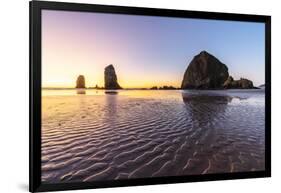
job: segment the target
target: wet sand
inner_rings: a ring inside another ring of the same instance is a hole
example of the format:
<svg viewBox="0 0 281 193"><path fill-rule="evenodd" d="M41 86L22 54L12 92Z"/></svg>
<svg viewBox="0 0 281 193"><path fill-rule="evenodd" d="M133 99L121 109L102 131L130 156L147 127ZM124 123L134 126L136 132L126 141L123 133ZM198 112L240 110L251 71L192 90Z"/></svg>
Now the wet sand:
<svg viewBox="0 0 281 193"><path fill-rule="evenodd" d="M84 94L69 93L65 95L58 93L64 91L55 91L50 94L43 92L42 103L42 182L47 183L73 182L152 177L233 172L255 171L264 170L264 149L265 121L264 90L212 91L198 91L194 92L174 90L175 91L123 91L113 95L105 95L103 91L88 91Z"/></svg>

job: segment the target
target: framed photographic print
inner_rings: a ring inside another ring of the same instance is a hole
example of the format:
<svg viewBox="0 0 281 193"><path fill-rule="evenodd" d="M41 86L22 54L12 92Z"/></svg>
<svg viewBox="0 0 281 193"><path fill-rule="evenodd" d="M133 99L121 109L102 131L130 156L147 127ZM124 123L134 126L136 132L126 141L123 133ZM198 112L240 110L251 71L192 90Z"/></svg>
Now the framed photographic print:
<svg viewBox="0 0 281 193"><path fill-rule="evenodd" d="M30 1L30 192L156 184L264 177L271 176L271 101L271 35L270 16L159 9L53 2Z"/></svg>

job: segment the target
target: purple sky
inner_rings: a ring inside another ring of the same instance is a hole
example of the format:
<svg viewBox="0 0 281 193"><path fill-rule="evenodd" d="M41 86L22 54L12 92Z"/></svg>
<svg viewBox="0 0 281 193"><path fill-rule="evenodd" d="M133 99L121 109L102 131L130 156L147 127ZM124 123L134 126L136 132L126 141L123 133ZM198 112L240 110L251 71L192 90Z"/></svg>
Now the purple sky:
<svg viewBox="0 0 281 193"><path fill-rule="evenodd" d="M169 85L180 86L184 72L193 57L204 49L215 56L229 67L229 72L236 79L242 77L252 79L255 85L264 84L265 52L264 23L219 21L213 20L172 18L166 17L136 16L129 15L60 11L42 10L42 69L43 87L73 87L78 74L85 74L87 87L97 85L103 86L103 77L104 67L110 64L114 64L118 77L119 83L124 87L144 87Z"/></svg>

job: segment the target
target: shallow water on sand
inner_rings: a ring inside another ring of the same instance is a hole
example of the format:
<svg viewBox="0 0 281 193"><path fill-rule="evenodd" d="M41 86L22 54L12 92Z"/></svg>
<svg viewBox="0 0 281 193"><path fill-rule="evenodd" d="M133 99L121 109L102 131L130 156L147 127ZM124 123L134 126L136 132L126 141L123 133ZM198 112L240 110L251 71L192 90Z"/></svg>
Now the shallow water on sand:
<svg viewBox="0 0 281 193"><path fill-rule="evenodd" d="M116 93L105 94L103 90L86 90L82 92L74 90L42 90L42 181L46 183L93 181L119 179L200 174L251 171L264 170L265 158L264 154L265 122L265 97L264 90L260 90L191 91L123 90Z"/></svg>

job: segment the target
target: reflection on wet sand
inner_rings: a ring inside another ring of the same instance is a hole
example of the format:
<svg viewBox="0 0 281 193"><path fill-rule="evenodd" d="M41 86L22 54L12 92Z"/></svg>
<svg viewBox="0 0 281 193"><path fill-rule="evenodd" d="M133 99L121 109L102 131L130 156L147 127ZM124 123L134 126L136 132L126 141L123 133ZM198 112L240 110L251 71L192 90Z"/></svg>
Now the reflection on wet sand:
<svg viewBox="0 0 281 193"><path fill-rule="evenodd" d="M194 105L207 103L214 104L227 104L232 101L233 97L228 96L224 95L226 96L221 95L221 96L203 95L191 95L184 93L182 93L182 97L184 102L189 105Z"/></svg>
<svg viewBox="0 0 281 193"><path fill-rule="evenodd" d="M243 170L259 170L264 168L264 153L258 153L259 151L264 152L264 142L257 140L264 134L264 130L255 125L255 122L250 113L254 113L253 117L260 119L257 124L261 124L264 120L261 115L256 114L260 111L262 114L263 109L252 111L246 106L239 107L230 105L234 99L241 101L242 100L247 100L247 98L227 95L212 95L183 93L182 97L187 109L192 119L193 126L197 128L196 132L192 135L198 135L197 139L195 143L201 146L198 151L195 145L194 147L196 154L190 161L198 162L198 160L208 160L208 168L201 173L232 172ZM194 169L187 172L186 174L194 173L195 174L199 173L200 169L195 167ZM247 124L247 116L250 122ZM247 149L241 149L241 147L245 148Z"/></svg>
<svg viewBox="0 0 281 193"><path fill-rule="evenodd" d="M210 97L200 93L196 95L175 90L176 91L123 91L118 94L91 95L45 96L42 99L42 179L44 183L93 181L119 179L126 179L147 177L168 176L249 171L254 170L264 170L264 93L240 91L222 96L215 91ZM246 100L239 100L240 96Z"/></svg>
<svg viewBox="0 0 281 193"><path fill-rule="evenodd" d="M76 92L78 94L86 94L86 90L84 89L77 89Z"/></svg>
<svg viewBox="0 0 281 193"><path fill-rule="evenodd" d="M186 109L189 113L192 120L193 124L199 127L199 129L208 125L212 124L214 119L216 119L219 115L220 114L224 113L227 107L227 104L231 102L233 97L225 96L204 95L200 95L192 94L182 93L182 97L183 101L186 106Z"/></svg>
<svg viewBox="0 0 281 193"><path fill-rule="evenodd" d="M104 92L106 93L105 94L115 95L119 93L117 91L109 90Z"/></svg>

